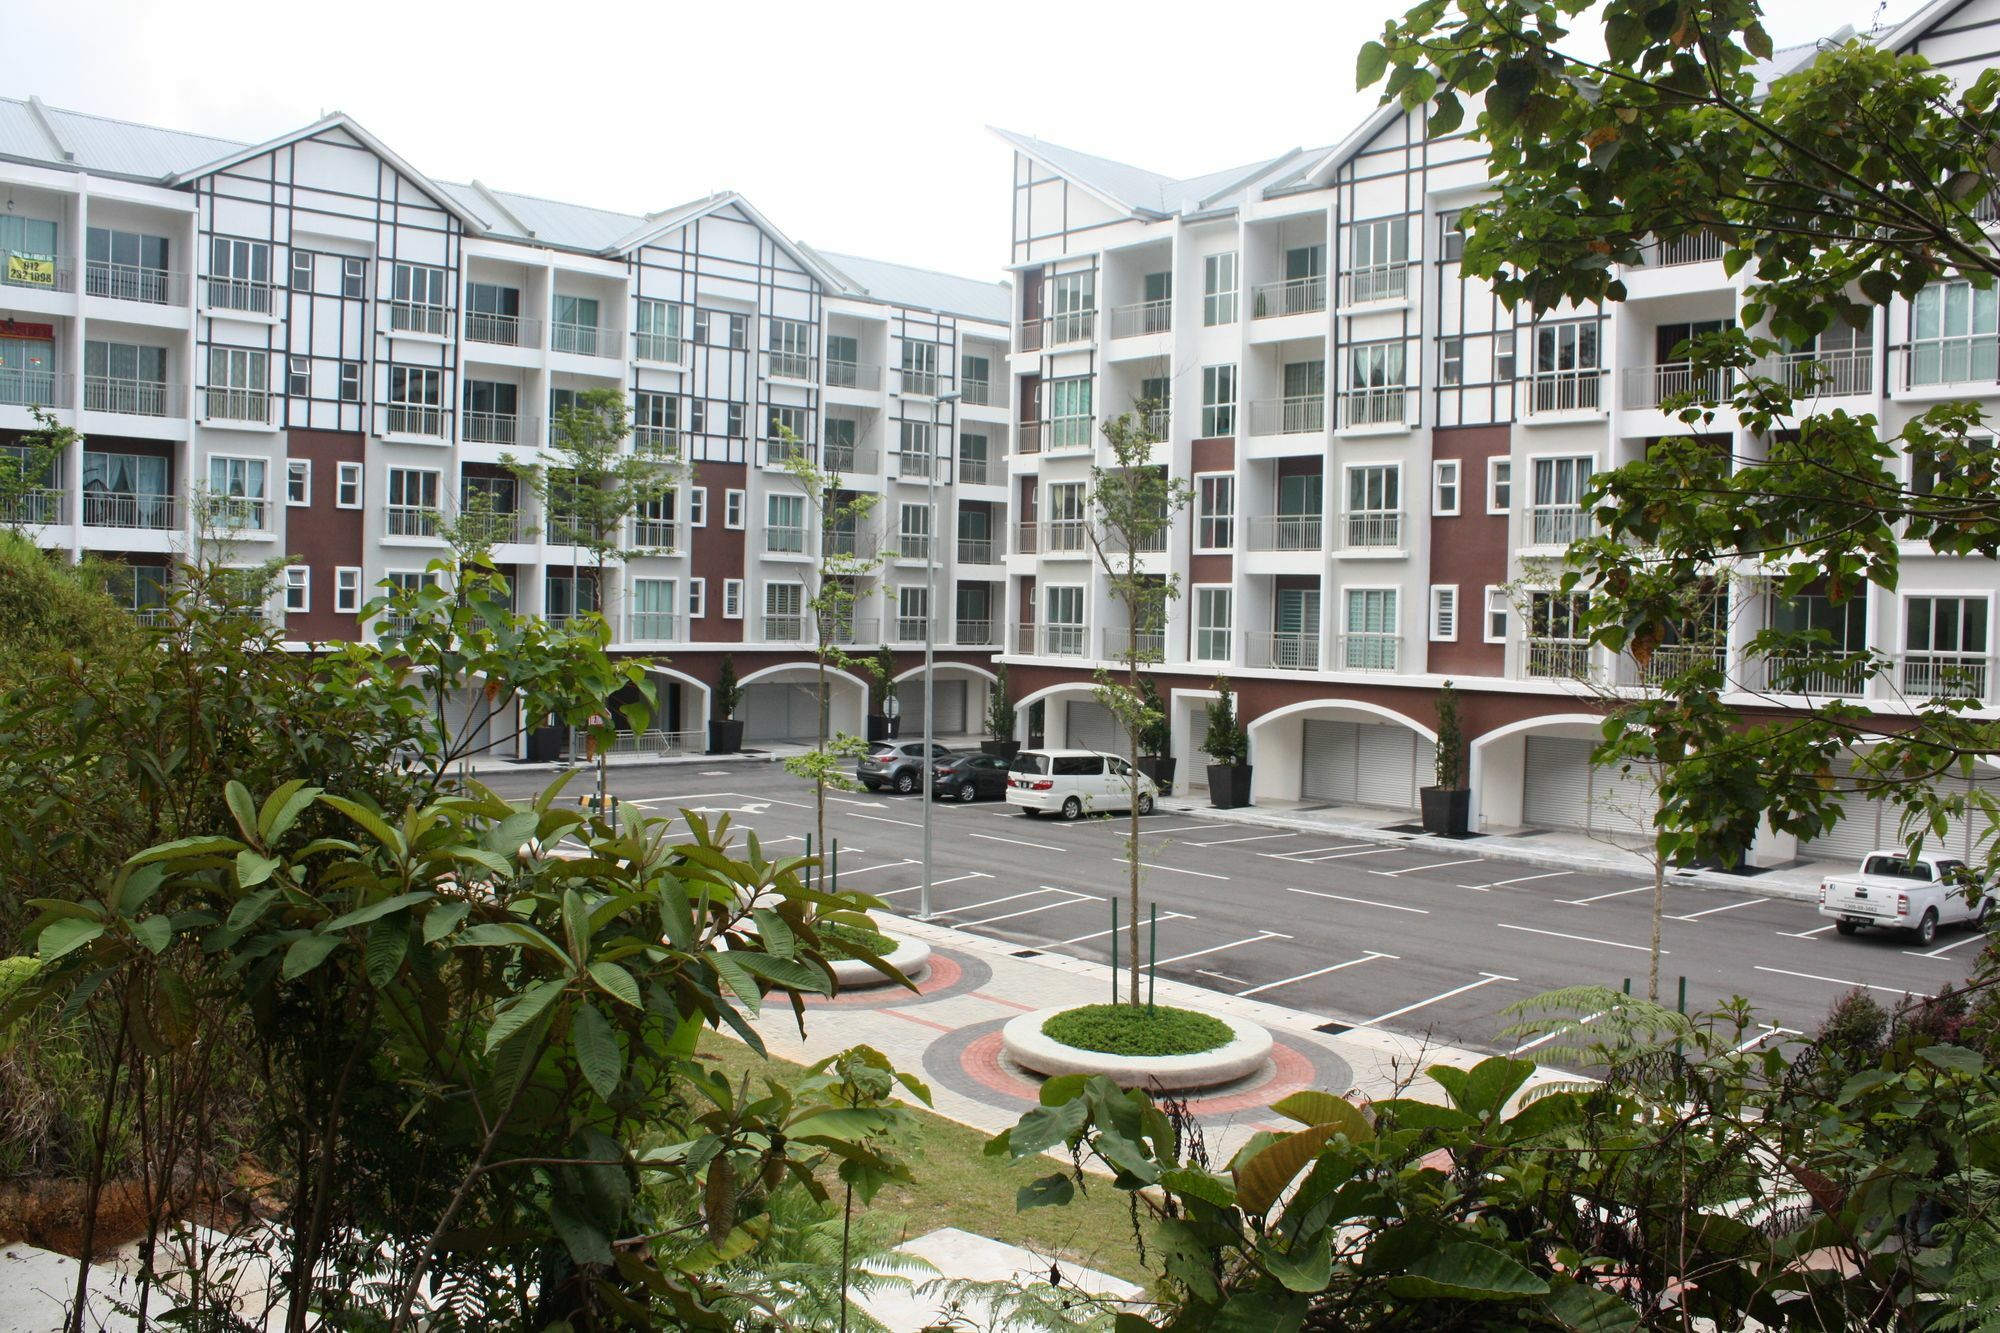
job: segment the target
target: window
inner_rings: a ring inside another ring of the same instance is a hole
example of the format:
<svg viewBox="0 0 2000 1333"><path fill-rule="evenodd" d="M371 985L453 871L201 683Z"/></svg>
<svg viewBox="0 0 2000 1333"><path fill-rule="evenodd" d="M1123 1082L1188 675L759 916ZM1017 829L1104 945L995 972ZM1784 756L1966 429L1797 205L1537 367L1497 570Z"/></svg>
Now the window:
<svg viewBox="0 0 2000 1333"><path fill-rule="evenodd" d="M315 261L315 256L312 252L301 249L294 249L291 254L290 288L293 292L310 293L313 288Z"/></svg>
<svg viewBox="0 0 2000 1333"><path fill-rule="evenodd" d="M707 401L702 399L691 399L689 403L689 429L692 434L707 435Z"/></svg>
<svg viewBox="0 0 2000 1333"><path fill-rule="evenodd" d="M902 391L909 394L934 395L938 392L938 344L905 338L901 344Z"/></svg>
<svg viewBox="0 0 2000 1333"><path fill-rule="evenodd" d="M1546 591L1530 592L1528 608L1530 638L1566 642L1582 642L1586 636L1584 620L1588 600L1583 595Z"/></svg>
<svg viewBox="0 0 2000 1333"><path fill-rule="evenodd" d="M1205 327L1232 324L1238 320L1238 256L1235 251L1207 256L1204 261L1204 289L1203 320Z"/></svg>
<svg viewBox="0 0 2000 1333"><path fill-rule="evenodd" d="M728 438L740 440L746 438L746 425L747 409L745 404L740 402L729 402L726 406L726 434Z"/></svg>
<svg viewBox="0 0 2000 1333"><path fill-rule="evenodd" d="M361 401L361 363L343 360L340 364L339 375L339 397L342 402L357 403Z"/></svg>
<svg viewBox="0 0 2000 1333"><path fill-rule="evenodd" d="M1504 457L1493 457L1488 459L1487 470L1487 496L1486 513L1491 514L1507 514L1511 508L1511 491L1512 469L1511 460Z"/></svg>
<svg viewBox="0 0 2000 1333"><path fill-rule="evenodd" d="M1433 465L1433 479L1432 512L1434 516L1457 516L1460 512L1460 463L1455 460L1436 460Z"/></svg>
<svg viewBox="0 0 2000 1333"><path fill-rule="evenodd" d="M1093 405L1093 381L1087 377L1054 380L1048 385L1050 405L1050 429L1047 447L1053 449L1090 447Z"/></svg>
<svg viewBox="0 0 2000 1333"><path fill-rule="evenodd" d="M1215 438L1235 435L1235 423L1237 367L1233 364L1203 367L1203 399L1201 432L1202 438Z"/></svg>
<svg viewBox="0 0 2000 1333"><path fill-rule="evenodd" d="M386 430L391 433L437 436L444 434L443 391L443 370L436 368L393 365L389 369L390 378Z"/></svg>
<svg viewBox="0 0 2000 1333"><path fill-rule="evenodd" d="M741 619L743 615L742 601L744 584L743 579L724 579L724 594L723 617L727 619Z"/></svg>
<svg viewBox="0 0 2000 1333"><path fill-rule="evenodd" d="M235 529L262 529L265 524L265 502L267 494L267 463L261 459L212 455L209 459L208 493L213 516L218 526Z"/></svg>
<svg viewBox="0 0 2000 1333"><path fill-rule="evenodd" d="M448 277L445 268L399 262L394 264L390 323L393 330L439 335L447 333L446 293Z"/></svg>
<svg viewBox="0 0 2000 1333"><path fill-rule="evenodd" d="M705 578L694 578L689 580L687 598L687 614L690 619L705 618Z"/></svg>
<svg viewBox="0 0 2000 1333"><path fill-rule="evenodd" d="M1456 211L1440 214L1440 259L1445 262L1457 262L1462 259L1465 241L1461 223L1462 214Z"/></svg>
<svg viewBox="0 0 2000 1333"><path fill-rule="evenodd" d="M599 326L600 302L595 298L559 293L553 301L552 351L592 356L610 353L613 349L607 346L608 332Z"/></svg>
<svg viewBox="0 0 2000 1333"><path fill-rule="evenodd" d="M1047 340L1050 345L1090 340L1094 335L1095 296L1094 291L1095 274L1091 271L1058 274L1049 283L1049 335Z"/></svg>
<svg viewBox="0 0 2000 1333"><path fill-rule="evenodd" d="M85 345L85 408L134 415L165 416L169 407L166 383L166 348L146 345L92 340ZM0 364L13 371L16 359L6 351L0 351Z"/></svg>
<svg viewBox="0 0 2000 1333"><path fill-rule="evenodd" d="M900 506L898 538L898 552L904 558L929 559L931 552L931 512L928 505L921 503L905 503Z"/></svg>
<svg viewBox="0 0 2000 1333"><path fill-rule="evenodd" d="M286 612L301 613L310 612L310 571L308 567L297 565L286 566L284 583L285 607Z"/></svg>
<svg viewBox="0 0 2000 1333"><path fill-rule="evenodd" d="M1581 506L1582 497L1595 470L1594 459L1588 456L1577 457L1541 458L1533 461L1533 492L1530 511L1530 543L1540 545L1567 545L1588 533L1588 517Z"/></svg>
<svg viewBox="0 0 2000 1333"><path fill-rule="evenodd" d="M1346 589L1342 665L1347 670L1397 670L1399 656L1398 591L1392 588Z"/></svg>
<svg viewBox="0 0 2000 1333"><path fill-rule="evenodd" d="M1593 319L1538 324L1534 330L1534 388L1529 410L1539 412L1596 410L1599 405L1599 366L1598 323Z"/></svg>
<svg viewBox="0 0 2000 1333"><path fill-rule="evenodd" d="M2000 300L1995 288L1980 290L1961 280L1931 284L1918 292L1911 304L1910 384L1922 385L2000 379Z"/></svg>
<svg viewBox="0 0 2000 1333"><path fill-rule="evenodd" d="M1233 546L1234 476L1226 474L1212 474L1196 478L1196 550L1230 550Z"/></svg>
<svg viewBox="0 0 2000 1333"><path fill-rule="evenodd" d="M551 622L565 622L580 616L597 612L600 608L597 582L593 577L573 571L558 572L550 571L545 580L545 614Z"/></svg>
<svg viewBox="0 0 2000 1333"><path fill-rule="evenodd" d="M997 483L996 473L991 466L991 455L988 434L968 431L960 433L958 449L958 478L962 483L971 484Z"/></svg>
<svg viewBox="0 0 2000 1333"><path fill-rule="evenodd" d="M297 397L309 397L311 390L311 363L308 357L291 355L288 359L288 373L287 390L290 395Z"/></svg>
<svg viewBox="0 0 2000 1333"><path fill-rule="evenodd" d="M687 492L687 509L690 526L698 528L706 526L706 501L708 492L706 487L692 487Z"/></svg>
<svg viewBox="0 0 2000 1333"><path fill-rule="evenodd" d="M989 357L966 354L961 359L961 385L964 402L974 404L987 404L991 402L991 362Z"/></svg>
<svg viewBox="0 0 2000 1333"><path fill-rule="evenodd" d="M1045 591L1045 616L1043 652L1056 655L1081 655L1085 646L1084 587L1071 585L1049 586Z"/></svg>
<svg viewBox="0 0 2000 1333"><path fill-rule="evenodd" d="M1357 303L1399 299L1407 294L1408 234L1407 218L1395 217L1356 223L1350 229L1350 266L1347 275L1347 300Z"/></svg>
<svg viewBox="0 0 2000 1333"><path fill-rule="evenodd" d="M342 297L349 299L363 299L366 294L366 280L367 260L356 257L347 257L342 259Z"/></svg>
<svg viewBox="0 0 2000 1333"><path fill-rule="evenodd" d="M287 473L287 506L310 505L311 461L303 459L288 460Z"/></svg>
<svg viewBox="0 0 2000 1333"><path fill-rule="evenodd" d="M1464 341L1461 337L1443 338L1439 345L1440 349L1439 386L1456 386L1462 383L1464 366Z"/></svg>
<svg viewBox="0 0 2000 1333"><path fill-rule="evenodd" d="M169 242L166 237L93 226L87 229L86 293L115 299L164 304L171 299L171 276L168 269ZM13 245L10 239L0 235L0 249L26 250L31 247Z"/></svg>
<svg viewBox="0 0 2000 1333"><path fill-rule="evenodd" d="M795 641L803 639L805 628L802 585L794 583L766 583L764 590L764 638L768 640Z"/></svg>
<svg viewBox="0 0 2000 1333"><path fill-rule="evenodd" d="M1990 669L1988 657L1990 601L1987 596L1911 596L1905 599L1905 627L1902 687L1906 693L1919 696L1984 698L1989 691Z"/></svg>
<svg viewBox="0 0 2000 1333"><path fill-rule="evenodd" d="M1457 605L1458 589L1456 585L1433 585L1430 589L1430 638L1434 641L1454 641L1458 638Z"/></svg>
<svg viewBox="0 0 2000 1333"><path fill-rule="evenodd" d="M1348 391L1343 396L1341 424L1347 426L1402 424L1406 421L1405 343L1400 340L1351 345L1349 349Z"/></svg>
<svg viewBox="0 0 2000 1333"><path fill-rule="evenodd" d="M1516 377L1515 332L1510 328L1497 332L1493 338L1494 382L1500 384L1511 383Z"/></svg>
<svg viewBox="0 0 2000 1333"><path fill-rule="evenodd" d="M772 462L803 453L807 437L807 409L802 407L772 406L768 410L766 441L768 445L767 460Z"/></svg>
<svg viewBox="0 0 2000 1333"><path fill-rule="evenodd" d="M1370 465L1347 469L1347 497L1346 544L1351 547L1395 548L1401 544L1400 503L1400 465Z"/></svg>
<svg viewBox="0 0 2000 1333"><path fill-rule="evenodd" d="M395 537L433 537L437 535L440 477L438 471L392 467L388 470L386 484L385 535Z"/></svg>
<svg viewBox="0 0 2000 1333"><path fill-rule="evenodd" d="M725 494L725 529L739 530L745 527L745 491L738 489L726 489Z"/></svg>
<svg viewBox="0 0 2000 1333"><path fill-rule="evenodd" d="M270 247L268 243L213 236L210 242L209 277L206 284L209 304L221 308L262 313L270 313Z"/></svg>
<svg viewBox="0 0 2000 1333"><path fill-rule="evenodd" d="M767 497L766 550L773 553L800 554L806 551L805 497L801 495L773 494Z"/></svg>
<svg viewBox="0 0 2000 1333"><path fill-rule="evenodd" d="M669 363L679 363L682 357L684 306L660 300L642 299L637 302L636 353L638 358Z"/></svg>
<svg viewBox="0 0 2000 1333"><path fill-rule="evenodd" d="M356 614L360 611L362 570L357 567L338 567L334 570L335 578L335 613Z"/></svg>
<svg viewBox="0 0 2000 1333"><path fill-rule="evenodd" d="M268 422L269 413L267 399L269 388L267 352L259 350L215 346L210 348L206 414L213 418L259 422Z"/></svg>
<svg viewBox="0 0 2000 1333"><path fill-rule="evenodd" d="M1505 589L1489 585L1485 590L1485 602L1486 616L1484 634L1484 641L1488 643L1503 643L1507 640L1511 606Z"/></svg>
<svg viewBox="0 0 2000 1333"><path fill-rule="evenodd" d="M768 333L770 360L769 374L776 378L803 380L812 378L812 332L810 324L796 320L774 318L770 320Z"/></svg>
<svg viewBox="0 0 2000 1333"><path fill-rule="evenodd" d="M743 314L696 309L693 316L693 336L696 343L740 349L747 345L748 316Z"/></svg>
<svg viewBox="0 0 2000 1333"><path fill-rule="evenodd" d="M1196 591L1195 638L1191 657L1200 661L1228 661L1230 654L1232 627L1233 593L1229 587L1198 587Z"/></svg>
<svg viewBox="0 0 2000 1333"><path fill-rule="evenodd" d="M1046 488L1043 508L1044 552L1082 552L1089 548L1086 520L1086 484L1081 482L1051 484Z"/></svg>

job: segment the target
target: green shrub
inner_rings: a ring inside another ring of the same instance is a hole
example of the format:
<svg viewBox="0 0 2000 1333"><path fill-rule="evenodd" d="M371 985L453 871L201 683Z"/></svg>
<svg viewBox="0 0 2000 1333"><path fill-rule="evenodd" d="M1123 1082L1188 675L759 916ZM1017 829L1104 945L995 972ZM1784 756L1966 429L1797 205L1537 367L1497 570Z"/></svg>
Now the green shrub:
<svg viewBox="0 0 2000 1333"><path fill-rule="evenodd" d="M822 943L824 952L829 958L852 959L865 952L885 957L895 949L895 941L881 932L850 925L829 922L814 924Z"/></svg>
<svg viewBox="0 0 2000 1333"><path fill-rule="evenodd" d="M1116 1055L1147 1056L1191 1055L1213 1050L1227 1044L1235 1036L1229 1025L1209 1015L1183 1009L1164 1007L1147 1008L1130 1005L1091 1005L1067 1010L1048 1019L1042 1026L1043 1034L1070 1047Z"/></svg>
<svg viewBox="0 0 2000 1333"><path fill-rule="evenodd" d="M1889 1013L1863 989L1855 988L1839 998L1831 1007L1817 1034L1819 1041L1832 1050L1857 1063L1871 1062L1880 1055L1889 1024Z"/></svg>

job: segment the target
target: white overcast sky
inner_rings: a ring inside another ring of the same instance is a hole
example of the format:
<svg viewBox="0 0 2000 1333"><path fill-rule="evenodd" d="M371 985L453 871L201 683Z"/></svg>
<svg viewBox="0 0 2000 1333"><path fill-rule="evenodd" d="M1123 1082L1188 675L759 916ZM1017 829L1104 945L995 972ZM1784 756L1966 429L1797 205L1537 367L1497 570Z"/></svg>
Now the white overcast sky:
<svg viewBox="0 0 2000 1333"><path fill-rule="evenodd" d="M59 107L249 141L271 138L334 110L346 111L427 174L638 214L722 189L740 190L783 231L823 248L993 278L1007 261L1009 151L984 128L996 125L1173 175L1193 175L1341 139L1375 101L1353 88L1354 51L1410 0L1324 0L1236 5L1027 0L1004 6L771 0L445 4L437 1L67 0L61 4L8 4L0 50L0 91ZM1875 21L1881 0L1766 0L1767 19L1780 46ZM1889 0L1888 18L1906 17L1918 0Z"/></svg>

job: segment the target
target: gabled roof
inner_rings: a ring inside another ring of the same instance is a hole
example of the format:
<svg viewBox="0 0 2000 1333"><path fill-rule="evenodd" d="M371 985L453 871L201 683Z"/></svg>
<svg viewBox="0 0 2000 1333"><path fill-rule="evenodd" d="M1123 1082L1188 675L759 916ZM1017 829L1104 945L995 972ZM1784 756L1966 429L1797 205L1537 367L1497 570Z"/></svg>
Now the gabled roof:
<svg viewBox="0 0 2000 1333"><path fill-rule="evenodd" d="M643 220L635 215L587 207L496 189L481 182L470 183L440 182L438 186L466 208L487 217L486 235L593 253L605 252Z"/></svg>
<svg viewBox="0 0 2000 1333"><path fill-rule="evenodd" d="M1312 160L1327 150L1304 150L1296 147L1278 155L1192 177L1175 178L994 127L992 132L1022 153L1118 210L1154 220L1231 206L1295 167L1301 158Z"/></svg>
<svg viewBox="0 0 2000 1333"><path fill-rule="evenodd" d="M86 171L96 174L158 181L242 147L236 141L169 130L49 107L32 97L27 99L0 98L0 156Z"/></svg>
<svg viewBox="0 0 2000 1333"><path fill-rule="evenodd" d="M802 244L802 248L830 272L840 295L962 316L1005 326L1011 318L1011 288L1006 282L985 282L942 272L856 256L820 251Z"/></svg>
<svg viewBox="0 0 2000 1333"><path fill-rule="evenodd" d="M1877 44L1892 52L1899 52L1952 12L1963 7L1965 0L1929 0L1903 21L1893 26L1878 30L1873 36Z"/></svg>

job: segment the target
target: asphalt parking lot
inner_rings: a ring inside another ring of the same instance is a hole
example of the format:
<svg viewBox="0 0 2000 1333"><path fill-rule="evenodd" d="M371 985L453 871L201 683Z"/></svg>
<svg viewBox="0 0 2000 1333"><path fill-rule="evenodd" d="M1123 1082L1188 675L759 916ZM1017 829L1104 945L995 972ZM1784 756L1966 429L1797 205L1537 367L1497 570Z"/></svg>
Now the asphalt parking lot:
<svg viewBox="0 0 2000 1333"><path fill-rule="evenodd" d="M1481 857L1476 839L1449 847L1361 842L1163 812L1142 820L1142 898L1158 915L1156 961L1160 975L1307 1011L1333 1027L1376 1027L1490 1051L1533 1053L1535 1033L1509 1034L1505 1006L1556 987L1587 982L1644 989L1650 929L1651 880ZM1737 995L1752 1001L1758 1024L1744 1039L1771 1040L1814 1029L1840 994L1860 986L1885 1003L1963 982L1982 937L1967 930L1945 930L1928 950L1895 933L1840 938L1810 903L1759 896L1751 878L1741 891L1670 882L1663 916L1662 998L1671 1006L1685 976L1688 1009L1699 1014ZM1110 962L1113 904L1126 901L1126 820L1029 818L997 801L934 804L931 914L938 923L1034 950ZM612 769L613 793L661 814L687 807L756 830L766 849L802 854L813 827L811 788L775 764L726 759L717 763ZM838 845L839 887L873 893L896 912L915 915L922 896L922 801L915 796L830 792L827 833ZM520 797L548 784L551 773L501 771L484 779L499 792ZM567 790L586 793L595 779L580 772Z"/></svg>

